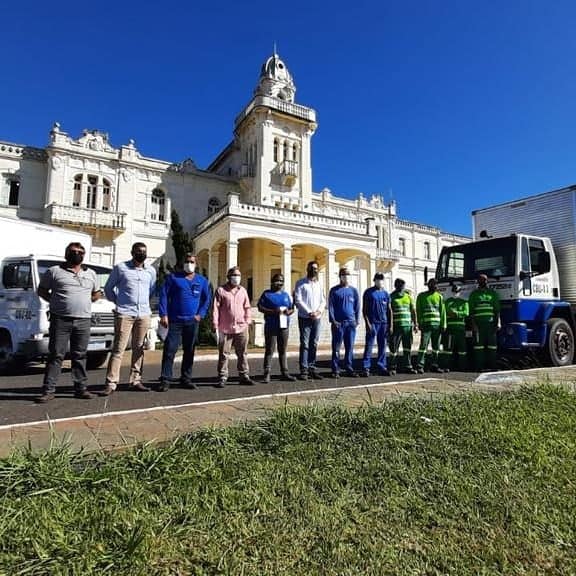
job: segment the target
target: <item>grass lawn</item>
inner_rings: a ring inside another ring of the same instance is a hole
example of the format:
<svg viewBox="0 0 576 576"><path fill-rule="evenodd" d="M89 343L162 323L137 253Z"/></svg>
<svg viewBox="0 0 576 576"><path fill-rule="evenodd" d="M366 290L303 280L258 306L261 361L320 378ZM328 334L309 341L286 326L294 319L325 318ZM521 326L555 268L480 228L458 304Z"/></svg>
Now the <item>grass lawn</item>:
<svg viewBox="0 0 576 576"><path fill-rule="evenodd" d="M165 447L145 447L118 455L74 456L61 449L43 454L18 454L0 462L0 573L8 575L182 575L186 574L285 575L509 575L576 574L576 395L563 388L544 386L512 393L459 395L436 400L402 400L356 410L340 408L292 409L273 413L268 420L222 430L201 431Z"/></svg>

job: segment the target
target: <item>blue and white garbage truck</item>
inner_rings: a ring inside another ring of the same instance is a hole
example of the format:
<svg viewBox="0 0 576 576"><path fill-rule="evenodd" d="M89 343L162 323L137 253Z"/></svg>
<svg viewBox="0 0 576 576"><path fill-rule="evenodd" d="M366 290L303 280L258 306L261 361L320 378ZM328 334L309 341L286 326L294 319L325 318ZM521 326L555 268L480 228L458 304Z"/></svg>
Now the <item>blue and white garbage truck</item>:
<svg viewBox="0 0 576 576"><path fill-rule="evenodd" d="M442 248L436 272L440 290L448 298L453 284L461 285L466 299L474 288L478 274L483 273L489 277L489 286L497 291L501 299L501 326L498 339L500 352L534 352L550 365L561 366L573 364L575 351L576 260L576 185L546 193L472 211L474 242Z"/></svg>

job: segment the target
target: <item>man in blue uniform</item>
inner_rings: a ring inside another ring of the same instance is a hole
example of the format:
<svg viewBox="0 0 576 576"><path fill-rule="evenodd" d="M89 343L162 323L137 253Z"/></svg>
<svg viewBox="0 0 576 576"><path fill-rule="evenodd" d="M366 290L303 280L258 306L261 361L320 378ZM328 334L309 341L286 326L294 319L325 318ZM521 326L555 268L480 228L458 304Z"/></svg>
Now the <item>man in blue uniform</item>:
<svg viewBox="0 0 576 576"><path fill-rule="evenodd" d="M379 272L374 275L374 286L364 291L363 300L362 313L365 321L366 329L365 349L363 359L363 369L361 376L366 377L370 376L371 362L373 345L376 339L378 350L378 354L377 363L379 374L384 376L388 376L386 352L387 338L390 325L391 313L390 298L389 294L384 287L384 274Z"/></svg>
<svg viewBox="0 0 576 576"><path fill-rule="evenodd" d="M345 350L344 365L347 376L356 377L357 375L353 367L353 350L357 328L360 316L360 301L358 292L355 287L349 285L350 271L346 268L341 268L339 274L340 284L331 288L329 295L329 320L331 324L332 332L332 378L339 378L340 350L343 342Z"/></svg>
<svg viewBox="0 0 576 576"><path fill-rule="evenodd" d="M192 380L192 372L196 342L200 322L206 315L210 306L211 298L210 288L207 279L196 272L196 257L192 254L188 254L176 271L167 276L161 290L159 304L159 313L161 325L168 328L168 333L164 343L159 391L167 391L172 380L174 359L181 341L183 346L183 358L181 368L181 384L190 388L197 388Z"/></svg>

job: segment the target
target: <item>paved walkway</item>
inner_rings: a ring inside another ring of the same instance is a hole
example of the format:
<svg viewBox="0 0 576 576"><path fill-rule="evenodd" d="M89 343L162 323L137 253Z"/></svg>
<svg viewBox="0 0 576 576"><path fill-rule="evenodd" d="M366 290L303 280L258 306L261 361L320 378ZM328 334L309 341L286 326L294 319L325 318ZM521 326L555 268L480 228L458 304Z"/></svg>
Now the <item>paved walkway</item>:
<svg viewBox="0 0 576 576"><path fill-rule="evenodd" d="M144 442L162 442L198 428L208 426L222 426L265 417L273 409L284 406L294 406L343 404L350 407L381 402L408 396L431 397L439 394L460 393L471 391L502 391L546 381L574 386L576 379L576 367L550 368L482 374L473 381L443 378L418 378L400 381L381 381L366 383L360 380L332 387L312 388L179 404L109 412L106 403L102 412L58 419L19 423L0 426L0 457L5 457L14 449L29 446L33 449L45 449L52 445L66 443L74 450L93 451L118 449Z"/></svg>

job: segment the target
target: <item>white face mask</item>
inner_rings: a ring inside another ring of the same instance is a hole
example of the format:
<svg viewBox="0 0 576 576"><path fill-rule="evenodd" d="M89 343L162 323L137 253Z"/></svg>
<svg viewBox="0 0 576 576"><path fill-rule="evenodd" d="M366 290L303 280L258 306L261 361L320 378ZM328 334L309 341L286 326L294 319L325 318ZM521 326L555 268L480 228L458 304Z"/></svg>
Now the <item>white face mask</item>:
<svg viewBox="0 0 576 576"><path fill-rule="evenodd" d="M241 276L239 275L231 275L229 279L231 284L235 286L239 285L241 280Z"/></svg>
<svg viewBox="0 0 576 576"><path fill-rule="evenodd" d="M379 289L385 288L384 287L384 280L375 280L375 287Z"/></svg>
<svg viewBox="0 0 576 576"><path fill-rule="evenodd" d="M196 270L196 264L191 262L185 262L183 267L184 271L188 274L191 274L195 272Z"/></svg>

